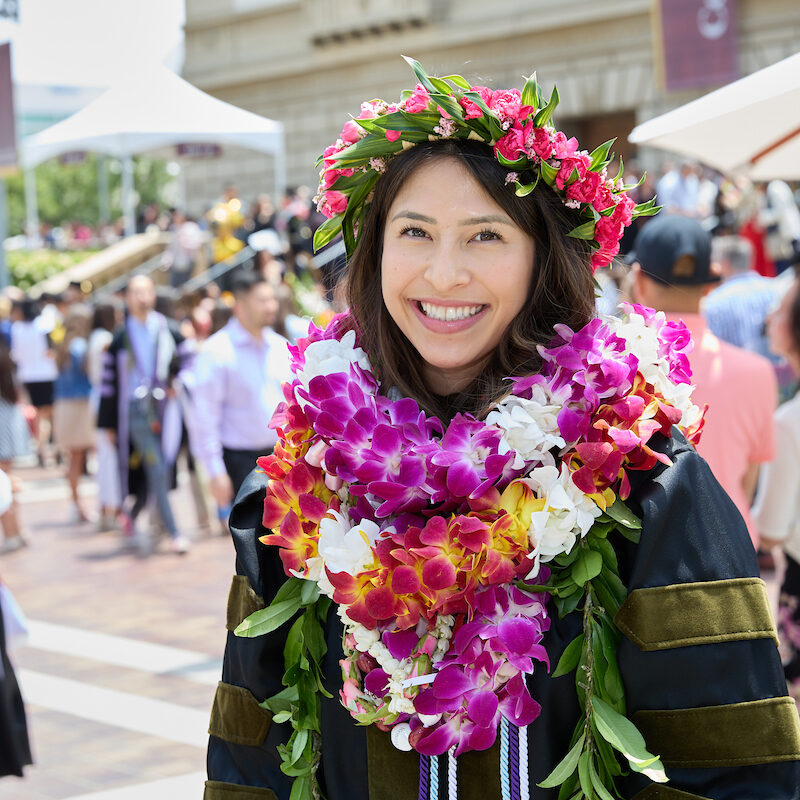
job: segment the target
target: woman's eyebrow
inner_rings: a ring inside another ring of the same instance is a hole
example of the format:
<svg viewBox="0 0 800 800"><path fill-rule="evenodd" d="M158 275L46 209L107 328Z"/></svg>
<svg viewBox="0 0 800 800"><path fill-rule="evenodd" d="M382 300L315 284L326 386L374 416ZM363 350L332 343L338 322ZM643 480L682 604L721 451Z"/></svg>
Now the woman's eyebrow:
<svg viewBox="0 0 800 800"><path fill-rule="evenodd" d="M509 225L513 224L510 218L502 214L496 214L492 215L488 215L468 218L460 222L459 225L466 226L477 224L497 223Z"/></svg>
<svg viewBox="0 0 800 800"><path fill-rule="evenodd" d="M401 210L392 218L392 222L402 217L408 218L413 220L425 222L431 224L436 224L436 220L428 216L408 210Z"/></svg>

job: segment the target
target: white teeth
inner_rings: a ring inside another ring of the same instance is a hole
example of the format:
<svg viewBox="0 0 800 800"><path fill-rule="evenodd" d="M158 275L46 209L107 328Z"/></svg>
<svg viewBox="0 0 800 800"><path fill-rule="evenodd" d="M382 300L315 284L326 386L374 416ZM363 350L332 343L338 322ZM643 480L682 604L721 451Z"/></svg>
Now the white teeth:
<svg viewBox="0 0 800 800"><path fill-rule="evenodd" d="M442 321L454 321L464 319L475 315L481 311L485 306L481 305L456 307L449 307L440 306L425 302L421 302L420 305L426 316Z"/></svg>

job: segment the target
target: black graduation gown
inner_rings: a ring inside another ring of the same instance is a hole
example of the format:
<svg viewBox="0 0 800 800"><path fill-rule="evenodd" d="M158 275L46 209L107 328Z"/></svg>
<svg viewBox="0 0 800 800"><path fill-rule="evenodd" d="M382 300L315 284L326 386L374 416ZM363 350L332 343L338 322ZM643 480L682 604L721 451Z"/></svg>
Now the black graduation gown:
<svg viewBox="0 0 800 800"><path fill-rule="evenodd" d="M669 455L674 465L632 475L630 506L644 522L639 545L615 538L621 577L631 593L618 655L630 715L634 715L652 751L661 753L670 781L666 789L635 772L618 782L624 797L651 800L735 800L800 800L800 736L796 709L788 699L772 625L753 549L741 516L695 451L675 429L674 439L659 437L655 446ZM228 605L228 638L221 681L212 715L205 800L288 799L292 782L280 772L276 745L289 737L288 725L270 724L269 715L255 704L282 689L284 628L257 639L237 638L230 632L243 617L271 599L285 578L276 548L258 543L266 476L253 471L241 489L230 519L238 565ZM393 750L387 734L357 726L339 702L341 643L341 624L333 612L328 621L325 673L333 699L322 702L322 760L319 776L327 800L411 800L416 797L417 755ZM536 787L565 754L579 713L573 674L553 679L540 667L529 680L534 698L543 705L541 716L528 728L531 800L555 800L557 792ZM500 800L497 745L493 751L463 754L458 760L460 800ZM580 611L554 621L545 641L553 665L581 627Z"/></svg>

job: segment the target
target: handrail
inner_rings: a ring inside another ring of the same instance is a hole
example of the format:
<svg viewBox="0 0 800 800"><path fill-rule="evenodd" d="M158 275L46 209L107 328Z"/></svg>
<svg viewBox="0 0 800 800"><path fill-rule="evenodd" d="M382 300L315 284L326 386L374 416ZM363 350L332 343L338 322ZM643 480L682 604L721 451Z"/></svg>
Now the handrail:
<svg viewBox="0 0 800 800"><path fill-rule="evenodd" d="M211 282L216 280L236 268L240 266L255 255L256 251L247 244L245 247L227 260L216 263L203 272L196 276L185 282L181 288L184 293L189 293L201 288Z"/></svg>
<svg viewBox="0 0 800 800"><path fill-rule="evenodd" d="M120 276L93 291L93 299L101 299L109 296L126 287L132 277L138 275L150 275L160 267L163 262L163 253L159 253L136 267L128 273Z"/></svg>

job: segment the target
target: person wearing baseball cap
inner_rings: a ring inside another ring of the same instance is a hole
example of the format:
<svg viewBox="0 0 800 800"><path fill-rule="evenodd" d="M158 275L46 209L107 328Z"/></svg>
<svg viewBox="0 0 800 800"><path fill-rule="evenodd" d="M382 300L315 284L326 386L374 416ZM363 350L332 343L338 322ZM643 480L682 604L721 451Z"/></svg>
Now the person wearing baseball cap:
<svg viewBox="0 0 800 800"><path fill-rule="evenodd" d="M700 406L709 405L698 451L708 463L717 479L736 505L745 520L754 546L758 548L758 533L750 514L760 464L773 459L775 450L772 416L777 402L777 385L774 371L766 358L730 344L716 337L708 328L700 310L703 297L722 279L711 260L711 235L695 220L677 215L661 215L646 224L638 234L627 260L631 264L634 301L664 312L667 320L683 320L693 336L694 348L689 354L693 383L697 386L692 399Z"/></svg>

